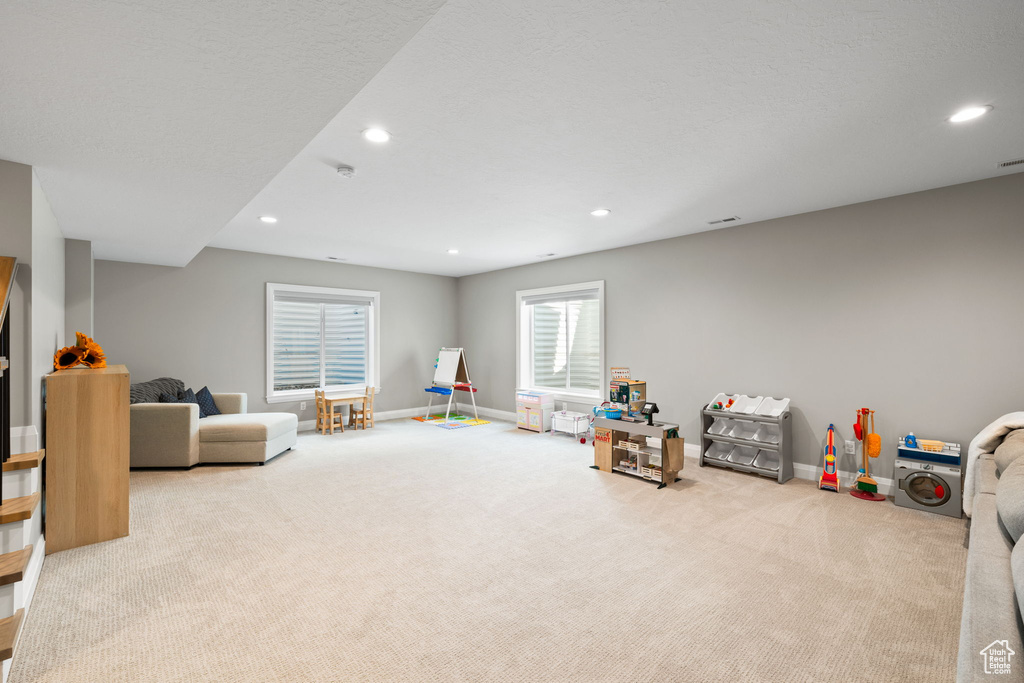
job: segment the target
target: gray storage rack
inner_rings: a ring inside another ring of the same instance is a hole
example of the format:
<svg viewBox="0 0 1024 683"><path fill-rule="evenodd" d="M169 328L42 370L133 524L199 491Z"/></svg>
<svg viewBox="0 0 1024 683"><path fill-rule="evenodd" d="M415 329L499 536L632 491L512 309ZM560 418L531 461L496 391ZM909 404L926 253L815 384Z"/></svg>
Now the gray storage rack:
<svg viewBox="0 0 1024 683"><path fill-rule="evenodd" d="M701 410L701 454L699 460L699 466L709 465L748 472L775 479L781 484L793 478L791 420L791 414L788 408L778 416L774 417L752 414L739 414L721 410L711 410L704 405ZM738 446L746 446L777 453L779 461L778 471L728 461L705 456L715 442ZM716 418L759 424L778 425L780 436L779 442L775 444L753 440L708 433Z"/></svg>

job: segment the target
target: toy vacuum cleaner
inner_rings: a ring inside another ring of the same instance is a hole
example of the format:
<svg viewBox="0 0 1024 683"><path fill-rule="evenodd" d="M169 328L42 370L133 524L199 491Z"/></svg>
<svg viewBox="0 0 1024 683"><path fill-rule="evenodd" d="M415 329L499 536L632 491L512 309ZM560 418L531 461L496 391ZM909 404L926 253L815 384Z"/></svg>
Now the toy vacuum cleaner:
<svg viewBox="0 0 1024 683"><path fill-rule="evenodd" d="M854 489L850 492L853 496L863 500L874 501L884 501L885 497L877 493L877 482L870 476L869 467L869 458L875 458L879 456L881 449L881 440L879 435L874 432L874 423L873 418L874 412L866 408L858 409L858 420L854 427L854 433L858 440L862 440L862 456L863 466L859 471L859 475L856 480ZM869 434L868 430L868 424L870 416L871 430Z"/></svg>
<svg viewBox="0 0 1024 683"><path fill-rule="evenodd" d="M823 472L819 480L819 489L824 490L839 492L840 488L836 467L836 453L834 441L834 425L830 424L827 434L827 444L824 451L824 457Z"/></svg>

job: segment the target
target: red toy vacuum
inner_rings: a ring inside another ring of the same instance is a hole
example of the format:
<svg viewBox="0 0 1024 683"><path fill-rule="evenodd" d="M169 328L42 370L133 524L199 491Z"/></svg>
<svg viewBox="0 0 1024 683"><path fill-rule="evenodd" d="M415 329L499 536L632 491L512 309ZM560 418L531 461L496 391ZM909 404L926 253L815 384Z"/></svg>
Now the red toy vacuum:
<svg viewBox="0 0 1024 683"><path fill-rule="evenodd" d="M827 442L824 452L824 457L823 472L819 480L819 489L840 492L840 487L836 467L836 453L834 441L834 425L830 424L827 434Z"/></svg>

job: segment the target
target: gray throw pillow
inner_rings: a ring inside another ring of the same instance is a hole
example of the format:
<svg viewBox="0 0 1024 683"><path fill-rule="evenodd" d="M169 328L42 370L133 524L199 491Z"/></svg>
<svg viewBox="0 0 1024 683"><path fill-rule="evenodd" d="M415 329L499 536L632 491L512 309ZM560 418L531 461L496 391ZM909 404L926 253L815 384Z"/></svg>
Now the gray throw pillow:
<svg viewBox="0 0 1024 683"><path fill-rule="evenodd" d="M184 393L185 388L182 380L165 377L130 385L130 404L143 403L159 403L161 394L167 394L181 398Z"/></svg>
<svg viewBox="0 0 1024 683"><path fill-rule="evenodd" d="M997 474L1001 476L1003 471L1007 469L1011 463L1024 454L1024 429L1019 429L1007 434L1000 446L996 448L994 452Z"/></svg>
<svg viewBox="0 0 1024 683"><path fill-rule="evenodd" d="M1024 459L1017 459L1005 470L1000 478L996 487L996 504L999 518L1015 544L1024 532Z"/></svg>

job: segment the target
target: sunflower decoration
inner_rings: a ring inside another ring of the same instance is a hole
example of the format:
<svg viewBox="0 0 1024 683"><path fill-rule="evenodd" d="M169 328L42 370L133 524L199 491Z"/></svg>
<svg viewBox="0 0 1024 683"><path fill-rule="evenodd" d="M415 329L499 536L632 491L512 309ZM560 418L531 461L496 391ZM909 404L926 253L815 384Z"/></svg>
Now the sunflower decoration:
<svg viewBox="0 0 1024 683"><path fill-rule="evenodd" d="M85 353L82 358L81 362L88 367L93 368L102 368L106 367L106 358L103 349L97 344L90 339L89 344L85 347Z"/></svg>
<svg viewBox="0 0 1024 683"><path fill-rule="evenodd" d="M75 366L82 362L84 351L81 347L75 346L68 346L58 351L54 356L54 370L60 370L67 369Z"/></svg>
<svg viewBox="0 0 1024 683"><path fill-rule="evenodd" d="M103 349L94 340L80 332L76 332L76 338L77 346L85 351L80 362L90 368L102 368L106 367L106 358Z"/></svg>
<svg viewBox="0 0 1024 683"><path fill-rule="evenodd" d="M66 347L57 352L54 357L54 370L61 370L73 367L81 363L90 368L106 368L106 359L104 351L94 340L80 332L76 332L76 345Z"/></svg>

